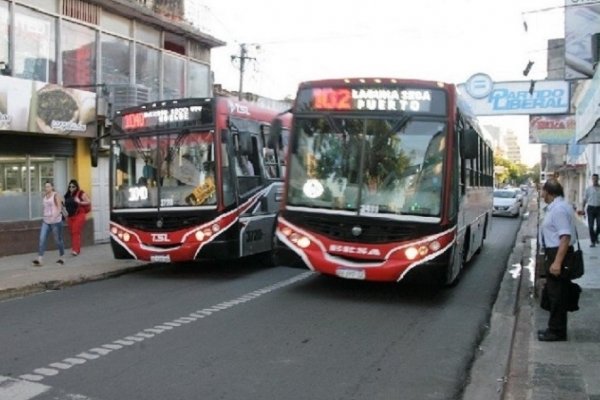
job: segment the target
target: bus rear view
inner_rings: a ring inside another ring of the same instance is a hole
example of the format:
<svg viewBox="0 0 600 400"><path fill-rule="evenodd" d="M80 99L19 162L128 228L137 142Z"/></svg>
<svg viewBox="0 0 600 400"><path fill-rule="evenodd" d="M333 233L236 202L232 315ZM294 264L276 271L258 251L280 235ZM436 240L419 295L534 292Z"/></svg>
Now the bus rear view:
<svg viewBox="0 0 600 400"><path fill-rule="evenodd" d="M300 85L293 112L292 131L290 137L285 199L277 221L277 259L282 264L302 263L314 270L343 278L398 282L410 275L419 275L427 279L448 284L455 281L463 265L481 246L491 218L491 193L493 182L493 159L490 147L478 133L472 120L459 109L454 85L431 82L388 79L343 79L337 80L307 82Z"/></svg>

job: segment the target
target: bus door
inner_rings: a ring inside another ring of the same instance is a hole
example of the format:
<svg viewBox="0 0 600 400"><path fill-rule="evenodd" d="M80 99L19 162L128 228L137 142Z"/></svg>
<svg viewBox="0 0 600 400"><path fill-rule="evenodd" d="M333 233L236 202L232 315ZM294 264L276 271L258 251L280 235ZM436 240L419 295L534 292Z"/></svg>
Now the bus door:
<svg viewBox="0 0 600 400"><path fill-rule="evenodd" d="M274 185L268 185L268 181L265 177L265 169L261 152L263 147L258 132L252 133L248 130L233 131L233 162L236 179L236 200L239 213L239 227L240 257L270 251L272 246L272 240L274 225L274 218L277 207L270 202L269 198L275 199Z"/></svg>

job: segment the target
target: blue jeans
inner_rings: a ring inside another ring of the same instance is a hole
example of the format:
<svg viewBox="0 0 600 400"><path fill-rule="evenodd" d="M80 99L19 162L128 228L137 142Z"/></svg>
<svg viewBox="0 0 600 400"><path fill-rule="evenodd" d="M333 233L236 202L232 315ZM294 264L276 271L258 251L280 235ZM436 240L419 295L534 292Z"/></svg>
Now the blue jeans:
<svg viewBox="0 0 600 400"><path fill-rule="evenodd" d="M38 254L40 257L44 254L49 233L51 230L56 244L59 250L59 255L62 257L64 254L63 227L62 221L54 224L49 224L42 222L39 239L39 243Z"/></svg>

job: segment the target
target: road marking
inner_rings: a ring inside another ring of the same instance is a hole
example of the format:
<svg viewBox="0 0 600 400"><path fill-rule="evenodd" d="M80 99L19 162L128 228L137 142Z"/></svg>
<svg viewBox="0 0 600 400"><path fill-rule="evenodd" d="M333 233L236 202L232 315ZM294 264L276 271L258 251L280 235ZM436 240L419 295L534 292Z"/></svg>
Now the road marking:
<svg viewBox="0 0 600 400"><path fill-rule="evenodd" d="M34 398L43 394L45 398L51 398L55 400L93 400L88 397L78 394L65 393L64 391L58 390L49 386L25 380L20 380L8 377L0 376L0 400L29 400Z"/></svg>
<svg viewBox="0 0 600 400"><path fill-rule="evenodd" d="M217 304L207 308L197 310L187 315L152 327L103 345L89 349L70 358L66 358L61 361L51 363L46 367L34 369L32 373L20 375L21 380L6 378L19 384L24 383L27 390L51 387L36 383L48 377L54 376L73 367L98 359L123 348L152 338L175 329L192 323L224 310L228 309L303 280L315 274L309 271L243 295L237 298ZM5 393L2 385L2 377L0 377L0 400L26 400L32 397L3 397Z"/></svg>
<svg viewBox="0 0 600 400"><path fill-rule="evenodd" d="M24 380L19 380L7 377L0 376L0 400L27 400L39 395L49 390L52 387L41 384Z"/></svg>

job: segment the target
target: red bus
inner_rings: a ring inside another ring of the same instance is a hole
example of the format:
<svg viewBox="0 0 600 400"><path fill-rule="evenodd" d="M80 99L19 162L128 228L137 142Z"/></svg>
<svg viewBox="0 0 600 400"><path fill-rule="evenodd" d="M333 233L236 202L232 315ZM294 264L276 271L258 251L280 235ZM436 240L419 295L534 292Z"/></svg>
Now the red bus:
<svg viewBox="0 0 600 400"><path fill-rule="evenodd" d="M115 258L130 258L154 262L179 262L207 258L215 259L234 258L262 253L271 254L275 219L282 196L283 156L265 146L271 122L278 115L277 111L262 108L254 104L224 97L172 100L145 104L117 112L110 135L110 179L111 191L110 234L112 247Z"/></svg>
<svg viewBox="0 0 600 400"><path fill-rule="evenodd" d="M275 258L279 264L303 264L315 271L344 278L379 281L398 281L412 277L445 284L454 284L463 266L482 246L492 220L493 164L492 148L452 84L414 80L364 78L314 81L301 83L293 106L284 200L277 220ZM279 135L278 122L274 121L269 146L279 149L285 148Z"/></svg>

